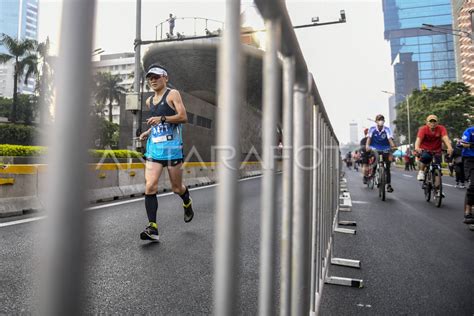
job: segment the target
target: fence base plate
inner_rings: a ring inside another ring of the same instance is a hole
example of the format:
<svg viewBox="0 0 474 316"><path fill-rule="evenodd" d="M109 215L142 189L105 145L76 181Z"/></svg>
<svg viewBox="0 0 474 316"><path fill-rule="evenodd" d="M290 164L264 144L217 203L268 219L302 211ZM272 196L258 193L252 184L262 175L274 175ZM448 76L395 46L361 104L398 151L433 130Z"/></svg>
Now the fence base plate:
<svg viewBox="0 0 474 316"><path fill-rule="evenodd" d="M339 258L332 258L331 260L331 264L336 265L350 267L356 268L360 268L361 266L360 260L355 260Z"/></svg>
<svg viewBox="0 0 474 316"><path fill-rule="evenodd" d="M327 284L340 285L344 286L362 288L363 286L363 280L359 279L353 279L340 277L328 276L330 277L326 277L325 282Z"/></svg>

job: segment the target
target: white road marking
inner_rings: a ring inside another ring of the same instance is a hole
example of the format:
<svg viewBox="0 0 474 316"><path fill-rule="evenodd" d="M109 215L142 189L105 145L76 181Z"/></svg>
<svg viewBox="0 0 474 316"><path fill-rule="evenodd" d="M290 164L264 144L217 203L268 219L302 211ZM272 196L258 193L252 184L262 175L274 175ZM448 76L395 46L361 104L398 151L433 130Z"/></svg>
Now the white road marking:
<svg viewBox="0 0 474 316"><path fill-rule="evenodd" d="M454 187L455 187L455 185L447 184L448 183L443 183L443 186Z"/></svg>
<svg viewBox="0 0 474 316"><path fill-rule="evenodd" d="M47 216L39 216L41 217L36 217L25 219L14 221L4 223L0 223L0 227L5 227L19 224L26 223L43 219Z"/></svg>
<svg viewBox="0 0 474 316"><path fill-rule="evenodd" d="M403 174L403 176L411 178L414 178L412 177L414 176L410 175Z"/></svg>
<svg viewBox="0 0 474 316"><path fill-rule="evenodd" d="M370 202L364 201L358 201L354 200L353 199L352 204L367 204Z"/></svg>
<svg viewBox="0 0 474 316"><path fill-rule="evenodd" d="M86 208L85 211L88 211L100 209L116 206L126 204L137 202L144 200L144 197L140 197L135 199L117 202ZM0 223L0 228L36 221L46 218L46 216L38 216L20 220L6 222L4 223ZM198 190L205 189L217 186L217 184L212 184L204 186L200 187L190 188L189 191L193 191ZM240 182L254 179L262 177L261 174L260 176L256 176L238 180ZM156 195L161 197L175 194L172 192L163 193Z"/></svg>

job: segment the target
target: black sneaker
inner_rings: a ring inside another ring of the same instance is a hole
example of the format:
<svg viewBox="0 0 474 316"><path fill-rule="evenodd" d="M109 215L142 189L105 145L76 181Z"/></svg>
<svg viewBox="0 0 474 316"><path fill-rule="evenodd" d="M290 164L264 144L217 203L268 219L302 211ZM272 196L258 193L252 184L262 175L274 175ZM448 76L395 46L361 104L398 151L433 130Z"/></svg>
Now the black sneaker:
<svg viewBox="0 0 474 316"><path fill-rule="evenodd" d="M156 225L156 229L152 224L153 223L149 223L149 224L145 229L144 231L140 233L140 239L142 240L159 241L159 234L157 226Z"/></svg>
<svg viewBox="0 0 474 316"><path fill-rule="evenodd" d="M183 203L184 213L184 220L187 224L189 222L193 219L194 215L194 212L192 206L192 200L191 197L187 205Z"/></svg>
<svg viewBox="0 0 474 316"><path fill-rule="evenodd" d="M388 184L387 187L387 192L392 193L394 190L390 184Z"/></svg>
<svg viewBox="0 0 474 316"><path fill-rule="evenodd" d="M473 215L469 213L470 214L465 214L464 217L464 221L462 221L466 224L474 224L474 219Z"/></svg>

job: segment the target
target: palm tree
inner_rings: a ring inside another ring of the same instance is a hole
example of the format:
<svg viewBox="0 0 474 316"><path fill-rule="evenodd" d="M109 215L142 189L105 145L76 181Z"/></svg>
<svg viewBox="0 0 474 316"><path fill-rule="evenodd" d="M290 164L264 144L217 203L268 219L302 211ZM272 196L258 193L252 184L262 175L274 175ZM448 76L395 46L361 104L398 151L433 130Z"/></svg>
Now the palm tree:
<svg viewBox="0 0 474 316"><path fill-rule="evenodd" d="M126 89L118 84L123 81L122 80L119 75L113 75L110 73L102 73L100 72L96 74L95 82L96 80L96 88L95 92L96 100L101 104L105 105L108 100L109 116L109 121L112 122L112 110L114 101L119 101L121 95L126 93Z"/></svg>
<svg viewBox="0 0 474 316"><path fill-rule="evenodd" d="M38 97L39 101L39 112L40 124L43 125L46 123L46 119L50 118L48 114L49 105L51 104L52 100L51 82L52 78L51 56L49 56L49 50L50 46L49 37L47 37L46 41L38 44L36 48L36 51L38 55L38 64L41 65L41 72L37 71L37 78L36 93Z"/></svg>
<svg viewBox="0 0 474 316"><path fill-rule="evenodd" d="M14 76L13 103L10 120L14 123L16 122L16 110L18 99L18 83L23 76L25 85L29 77L37 73L37 56L35 53L35 49L37 45L36 41L28 39L18 40L9 36L6 34L2 33L0 40L0 45L3 45L7 49L8 53L0 53L0 63L6 63L14 59Z"/></svg>

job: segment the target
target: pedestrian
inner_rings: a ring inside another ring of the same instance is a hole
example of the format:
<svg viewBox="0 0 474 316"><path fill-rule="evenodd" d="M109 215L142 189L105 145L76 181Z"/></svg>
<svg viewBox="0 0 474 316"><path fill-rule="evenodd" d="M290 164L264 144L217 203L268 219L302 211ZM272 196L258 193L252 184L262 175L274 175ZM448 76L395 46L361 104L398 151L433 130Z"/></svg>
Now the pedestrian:
<svg viewBox="0 0 474 316"><path fill-rule="evenodd" d="M145 206L149 224L140 235L141 240L159 241L159 236L157 220L158 200L156 195L158 190L158 182L164 168L167 168L173 192L183 200L184 220L188 224L193 218L194 214L191 197L187 188L182 181L183 172L182 168L183 160L182 125L187 122L186 110L179 91L167 87L168 73L164 67L157 65L151 65L145 76L155 95L148 98L146 104L150 111L150 118L145 122L152 127L140 135L140 140L147 140L145 156L146 160L145 173Z"/></svg>
<svg viewBox="0 0 474 316"><path fill-rule="evenodd" d="M171 36L175 35L173 34L175 25L176 16L172 16L174 15L170 13L169 16L168 20L167 20L169 23L169 32Z"/></svg>
<svg viewBox="0 0 474 316"><path fill-rule="evenodd" d="M410 154L408 150L407 150L404 156L405 170L405 171L409 171L410 165Z"/></svg>
<svg viewBox="0 0 474 316"><path fill-rule="evenodd" d="M455 187L457 187L463 189L465 188L465 184L464 165L462 154L462 146L461 142L455 139L456 145L453 149L452 159L452 163L455 175L456 183Z"/></svg>
<svg viewBox="0 0 474 316"><path fill-rule="evenodd" d="M467 189L464 206L464 223L469 224L474 224L474 214L472 213L474 206L474 126L471 126L464 131L461 141L463 148L462 154L464 162L464 168L466 180L470 180L469 186Z"/></svg>

